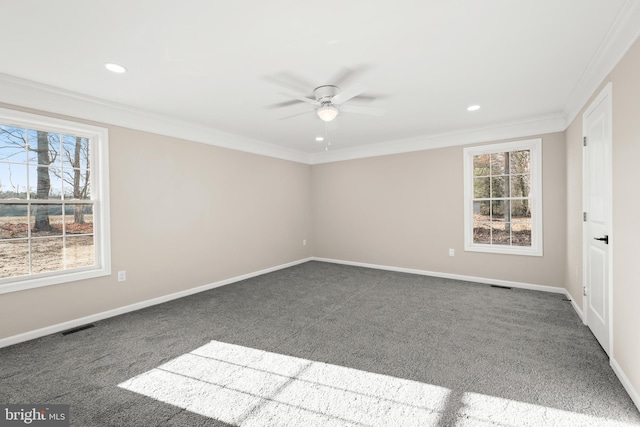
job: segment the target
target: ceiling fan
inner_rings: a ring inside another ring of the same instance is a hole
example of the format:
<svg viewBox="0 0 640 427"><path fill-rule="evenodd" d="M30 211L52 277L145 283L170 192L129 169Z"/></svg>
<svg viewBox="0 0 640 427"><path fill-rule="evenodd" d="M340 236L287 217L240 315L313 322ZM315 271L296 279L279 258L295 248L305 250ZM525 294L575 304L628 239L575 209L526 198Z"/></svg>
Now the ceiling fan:
<svg viewBox="0 0 640 427"><path fill-rule="evenodd" d="M300 95L287 92L280 93L293 99L271 106L276 108L283 107L299 103L304 103L315 106L314 109L295 114L280 119L286 119L290 118L311 112L315 112L318 117L325 122L329 122L335 119L342 111L346 112L379 116L384 114L385 110L378 108L369 107L358 105L345 105L348 101L356 99L370 101L376 99L376 96L365 95L366 88L360 84L355 84L350 86L343 90L338 85L350 78L357 72L361 72L364 67L359 67L361 68L356 70L344 68L333 80L334 84L327 84L319 86L313 89L313 94L309 96ZM278 79L270 78L270 80L276 83L285 85L299 90L302 87L313 87L299 78L287 73L281 73Z"/></svg>
<svg viewBox="0 0 640 427"><path fill-rule="evenodd" d="M313 92L315 99L300 95L285 93L283 94L301 102L307 103L316 107L315 111L318 117L325 122L329 122L335 119L341 111L379 116L385 113L384 109L370 107L351 105L345 105L346 102L354 98L364 92L365 88L360 85L354 85L343 91L340 87L333 85L324 85L315 88ZM287 118L294 117L289 115Z"/></svg>

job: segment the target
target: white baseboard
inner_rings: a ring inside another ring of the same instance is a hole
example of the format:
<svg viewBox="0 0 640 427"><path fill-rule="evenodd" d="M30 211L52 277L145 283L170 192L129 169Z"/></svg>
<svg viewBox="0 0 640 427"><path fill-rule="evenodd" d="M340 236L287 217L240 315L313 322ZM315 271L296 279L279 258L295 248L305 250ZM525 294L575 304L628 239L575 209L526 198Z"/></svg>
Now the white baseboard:
<svg viewBox="0 0 640 427"><path fill-rule="evenodd" d="M178 292L147 300L99 313L53 325L27 332L5 338L0 339L0 348L5 347L63 331L94 322L123 314L184 297L240 281L304 263L312 260L312 258L306 258L300 260L242 275Z"/></svg>
<svg viewBox="0 0 640 427"><path fill-rule="evenodd" d="M565 294L567 298L571 301L571 304L573 308L578 315L584 325L585 323L585 318L582 310L576 303L574 299L571 295L567 290L565 290Z"/></svg>
<svg viewBox="0 0 640 427"><path fill-rule="evenodd" d="M640 411L640 393L635 389L626 375L620 366L617 362L614 357L610 357L610 364L614 372L617 376L634 403L637 409Z"/></svg>
<svg viewBox="0 0 640 427"><path fill-rule="evenodd" d="M553 293L566 294L566 290L564 288L542 285L496 279L462 275L445 273L414 269L389 266L356 262L332 259L325 258L313 257L312 260L317 261L370 268L384 270L437 277L486 284L516 288L540 291Z"/></svg>

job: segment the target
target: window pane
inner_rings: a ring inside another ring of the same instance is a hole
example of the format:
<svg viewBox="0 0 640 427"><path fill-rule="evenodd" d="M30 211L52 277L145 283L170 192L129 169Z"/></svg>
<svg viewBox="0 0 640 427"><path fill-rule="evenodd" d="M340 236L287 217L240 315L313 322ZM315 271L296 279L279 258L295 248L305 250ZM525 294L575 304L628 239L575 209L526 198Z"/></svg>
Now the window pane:
<svg viewBox="0 0 640 427"><path fill-rule="evenodd" d="M50 189L49 194L49 199L61 199L63 192L63 180L62 169L58 168L49 168Z"/></svg>
<svg viewBox="0 0 640 427"><path fill-rule="evenodd" d="M474 176L488 176L489 174L490 157L489 154L484 154L482 155L477 155L473 157L474 169Z"/></svg>
<svg viewBox="0 0 640 427"><path fill-rule="evenodd" d="M474 198L490 198L490 177L484 178L474 178Z"/></svg>
<svg viewBox="0 0 640 427"><path fill-rule="evenodd" d="M61 199L62 191L62 173L60 168L50 168L42 166L29 166L29 183L31 198L36 199Z"/></svg>
<svg viewBox="0 0 640 427"><path fill-rule="evenodd" d="M508 192L509 188L508 184L509 180L509 176L502 176L498 177L491 177L491 197L495 198L510 197Z"/></svg>
<svg viewBox="0 0 640 427"><path fill-rule="evenodd" d="M63 259L63 238L45 238L43 239L33 239L31 248L32 262L32 273L38 273L62 270L64 268Z"/></svg>
<svg viewBox="0 0 640 427"><path fill-rule="evenodd" d="M516 222L521 219L531 219L531 213L529 200L511 200L511 210L512 222Z"/></svg>
<svg viewBox="0 0 640 427"><path fill-rule="evenodd" d="M78 137L70 135L63 135L62 154L62 162L63 168L69 170L74 169L87 169L89 166L89 140L86 138Z"/></svg>
<svg viewBox="0 0 640 427"><path fill-rule="evenodd" d="M28 135L29 151L28 156L30 164L49 166L61 166L60 145L60 136L54 133L50 133L45 131L29 130Z"/></svg>
<svg viewBox="0 0 640 427"><path fill-rule="evenodd" d="M28 130L27 135L28 139L27 141L28 153L27 152L28 159L29 164L38 164L38 147L37 132L34 130Z"/></svg>
<svg viewBox="0 0 640 427"><path fill-rule="evenodd" d="M492 244L501 245L510 245L511 242L510 237L510 223L499 223L495 222L497 223L492 223Z"/></svg>
<svg viewBox="0 0 640 427"><path fill-rule="evenodd" d="M90 199L91 195L90 193L89 170L85 169L64 169L64 177L63 181L64 191L64 198L68 200Z"/></svg>
<svg viewBox="0 0 640 427"><path fill-rule="evenodd" d="M492 201L491 204L491 220L494 221L504 221L504 201Z"/></svg>
<svg viewBox="0 0 640 427"><path fill-rule="evenodd" d="M53 205L43 204L33 204L31 207L30 227L32 231L32 236L37 237L61 235L62 233L62 205L57 204Z"/></svg>
<svg viewBox="0 0 640 427"><path fill-rule="evenodd" d="M480 220L478 221L486 222L490 221L491 207L491 201L475 201L473 205L474 218Z"/></svg>
<svg viewBox="0 0 640 427"><path fill-rule="evenodd" d="M0 240L0 278L13 277L27 275L29 274L29 268L28 264L29 256L29 245L27 240Z"/></svg>
<svg viewBox="0 0 640 427"><path fill-rule="evenodd" d="M510 152L510 174L516 174L522 173L529 174L530 172L530 150L522 150L520 151L514 151Z"/></svg>
<svg viewBox="0 0 640 427"><path fill-rule="evenodd" d="M529 200L516 200L511 202L512 222L512 244L519 246L531 246L531 213Z"/></svg>
<svg viewBox="0 0 640 427"><path fill-rule="evenodd" d="M505 222L503 221L509 222L509 218L511 201L507 200L495 200L491 202L492 208L492 212L491 221Z"/></svg>
<svg viewBox="0 0 640 427"><path fill-rule="evenodd" d="M94 251L94 243L93 236L74 236L66 238L66 268L75 268L92 266L95 264Z"/></svg>
<svg viewBox="0 0 640 427"><path fill-rule="evenodd" d="M0 126L0 161L3 161L17 163L26 163L26 129L7 126Z"/></svg>
<svg viewBox="0 0 640 427"><path fill-rule="evenodd" d="M27 170L26 166L6 163L0 163L0 199L26 199L27 195Z"/></svg>
<svg viewBox="0 0 640 427"><path fill-rule="evenodd" d="M491 164L491 175L505 175L505 155L508 155L508 153L492 153L490 162Z"/></svg>
<svg viewBox="0 0 640 427"><path fill-rule="evenodd" d="M518 246L531 246L531 224L530 220L520 220L520 221L513 223L512 237L513 241L512 244Z"/></svg>
<svg viewBox="0 0 640 427"><path fill-rule="evenodd" d="M529 197L530 187L530 175L516 175L511 177L511 197Z"/></svg>
<svg viewBox="0 0 640 427"><path fill-rule="evenodd" d="M93 205L89 204L74 204L72 205L66 205L65 210L65 226L66 234L93 234Z"/></svg>
<svg viewBox="0 0 640 427"><path fill-rule="evenodd" d="M27 215L28 209L27 205L7 204L0 204L0 239L5 239L28 238L28 224Z"/></svg>
<svg viewBox="0 0 640 427"><path fill-rule="evenodd" d="M473 239L473 243L487 244L491 244L491 231L490 224L477 221L474 220Z"/></svg>
<svg viewBox="0 0 640 427"><path fill-rule="evenodd" d="M61 135L56 133L48 133L49 149L49 161L51 166L61 167L63 159L61 148Z"/></svg>

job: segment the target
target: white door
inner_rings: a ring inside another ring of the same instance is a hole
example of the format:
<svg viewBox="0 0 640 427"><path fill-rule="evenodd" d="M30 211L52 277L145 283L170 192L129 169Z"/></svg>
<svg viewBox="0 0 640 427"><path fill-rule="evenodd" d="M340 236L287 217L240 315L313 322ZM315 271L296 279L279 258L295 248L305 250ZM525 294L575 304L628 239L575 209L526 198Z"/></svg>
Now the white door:
<svg viewBox="0 0 640 427"><path fill-rule="evenodd" d="M586 216L583 230L584 252L583 256L585 288L585 321L608 355L610 350L611 302L611 247L612 243L611 222L611 199L612 195L611 180L612 169L611 162L612 125L611 94L611 83L609 83L583 114L583 130L585 139L584 154L584 194L584 209Z"/></svg>

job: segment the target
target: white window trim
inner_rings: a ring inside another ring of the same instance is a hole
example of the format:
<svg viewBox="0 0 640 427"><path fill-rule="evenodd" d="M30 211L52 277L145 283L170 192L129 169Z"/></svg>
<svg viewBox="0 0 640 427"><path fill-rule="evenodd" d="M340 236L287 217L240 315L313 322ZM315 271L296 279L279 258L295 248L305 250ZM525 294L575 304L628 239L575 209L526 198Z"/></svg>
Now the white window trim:
<svg viewBox="0 0 640 427"><path fill-rule="evenodd" d="M463 148L464 162L464 235L465 251L518 255L543 256L542 201L542 138ZM530 166L531 176L530 193L531 205L532 243L530 247L483 244L473 243L473 159L475 155L522 150L531 150Z"/></svg>
<svg viewBox="0 0 640 427"><path fill-rule="evenodd" d="M0 124L59 133L67 133L86 138L91 141L92 168L91 193L93 198L97 193L100 197L94 201L94 224L95 256L96 266L83 269L45 273L35 276L23 276L4 279L0 279L0 294L59 284L74 281L111 275L110 222L109 186L109 164L108 129L96 126L7 109L0 108Z"/></svg>

